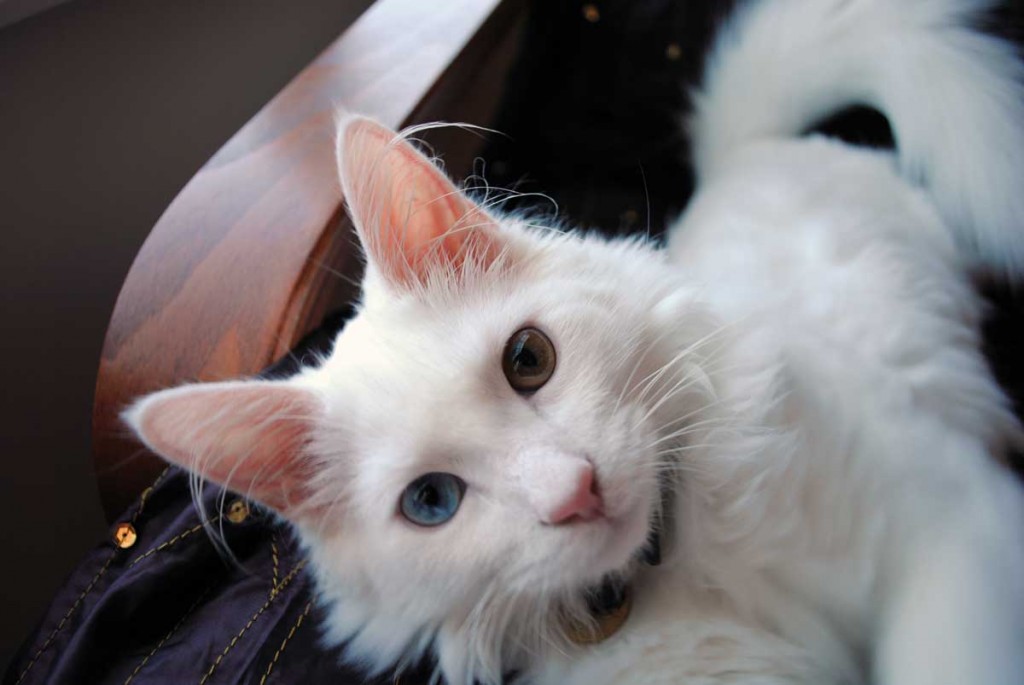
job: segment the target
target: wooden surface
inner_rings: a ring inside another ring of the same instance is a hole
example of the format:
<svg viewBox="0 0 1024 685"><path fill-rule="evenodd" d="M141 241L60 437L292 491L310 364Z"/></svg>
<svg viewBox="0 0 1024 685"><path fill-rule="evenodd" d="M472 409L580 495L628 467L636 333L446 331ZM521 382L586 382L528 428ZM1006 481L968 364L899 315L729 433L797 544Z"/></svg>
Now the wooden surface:
<svg viewBox="0 0 1024 685"><path fill-rule="evenodd" d="M441 4L410 0L380 0L258 113L194 176L164 213L138 254L117 300L105 341L96 388L93 425L93 452L99 489L108 518L112 521L164 465L130 438L117 415L132 399L147 392L192 380L211 381L256 373L288 350L331 307L354 294L350 283L336 274L354 275L358 267L334 167L333 116L340 106L372 115L393 127L437 119L490 123L525 5L517 0L447 0ZM463 135L455 142L445 137L443 150L454 172L471 160L479 139Z"/></svg>

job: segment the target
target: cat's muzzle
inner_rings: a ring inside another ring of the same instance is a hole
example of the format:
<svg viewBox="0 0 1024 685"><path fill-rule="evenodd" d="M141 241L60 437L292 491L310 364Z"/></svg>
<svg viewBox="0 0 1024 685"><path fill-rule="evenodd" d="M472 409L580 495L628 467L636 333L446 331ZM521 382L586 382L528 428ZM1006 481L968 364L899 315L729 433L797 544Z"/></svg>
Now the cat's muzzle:
<svg viewBox="0 0 1024 685"><path fill-rule="evenodd" d="M571 642L580 645L590 645L600 643L615 634L627 621L632 606L633 592L628 580L616 575L607 575L599 586L588 591L586 597L587 606L591 619L587 624L570 619L565 626L565 632ZM639 562L649 566L658 566L661 562L661 524L654 524L651 529L645 545L637 553L636 557Z"/></svg>

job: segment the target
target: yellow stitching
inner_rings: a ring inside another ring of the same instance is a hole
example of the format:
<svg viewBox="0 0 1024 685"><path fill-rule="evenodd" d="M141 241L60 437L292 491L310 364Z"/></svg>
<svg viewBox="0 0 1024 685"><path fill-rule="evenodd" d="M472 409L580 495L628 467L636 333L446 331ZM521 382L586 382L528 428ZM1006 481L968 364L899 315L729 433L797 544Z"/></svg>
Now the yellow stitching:
<svg viewBox="0 0 1024 685"><path fill-rule="evenodd" d="M203 524L198 524L192 528L183 532L152 549L149 550L131 562L128 568L132 567L146 558L158 552L168 548L185 538L197 532L203 528ZM211 524L216 522L220 517L218 516L210 521Z"/></svg>
<svg viewBox="0 0 1024 685"><path fill-rule="evenodd" d="M61 620L34 655L28 664L15 681L15 685L19 685L43 653L52 643L73 613L92 589L116 557L120 549L116 547L87 586L68 610ZM171 470L169 465L160 473L150 486L143 491L140 496L139 506L132 517L131 522L135 523L142 512L149 497L157 486Z"/></svg>
<svg viewBox="0 0 1024 685"><path fill-rule="evenodd" d="M211 588L207 588L197 599L171 629L146 656L137 666L125 681L123 685L128 685L148 662L174 633L175 633L209 593Z"/></svg>
<svg viewBox="0 0 1024 685"><path fill-rule="evenodd" d="M141 513L148 499L154 490L161 482L169 472L171 467L167 466L157 477L150 486L145 489L141 494L139 507L131 519L134 524Z"/></svg>
<svg viewBox="0 0 1024 685"><path fill-rule="evenodd" d="M289 641L296 632L310 611L312 602L309 602L295 624L293 626L277 650L265 673L259 682L259 685L265 685L266 682L277 662L284 651Z"/></svg>
<svg viewBox="0 0 1024 685"><path fill-rule="evenodd" d="M115 557L118 551L116 548L103 565L66 613L35 654L29 663L19 676L15 683L17 685L22 681L44 651L50 646L57 635L64 626L70 617L107 569Z"/></svg>
<svg viewBox="0 0 1024 685"><path fill-rule="evenodd" d="M276 598L277 594L273 592L261 608L252 616L244 627L232 639L199 682L199 685L204 685L217 669L224 658L243 636L247 631L259 618ZM282 580L278 588L279 591L284 589L305 565L306 561L304 560L297 564L293 570L286 576Z"/></svg>
<svg viewBox="0 0 1024 685"><path fill-rule="evenodd" d="M279 566L279 561L278 550L276 544L276 532L272 534L271 543L271 553L273 565L272 586L271 595L275 594L278 590Z"/></svg>

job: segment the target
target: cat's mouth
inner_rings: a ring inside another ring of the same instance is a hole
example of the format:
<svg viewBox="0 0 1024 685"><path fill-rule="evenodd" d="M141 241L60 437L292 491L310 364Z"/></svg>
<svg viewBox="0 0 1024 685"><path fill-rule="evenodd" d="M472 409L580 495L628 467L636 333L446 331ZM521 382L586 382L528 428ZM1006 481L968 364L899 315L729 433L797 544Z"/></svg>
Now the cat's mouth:
<svg viewBox="0 0 1024 685"><path fill-rule="evenodd" d="M569 624L566 628L570 640L578 644L593 644L603 641L619 630L628 618L632 603L633 591L630 578L614 572L605 576L599 584L585 591L586 606L592 620L586 625ZM662 538L664 523L670 520L671 488L664 485L661 489L662 504L659 515L652 523L644 546L639 549L634 556L636 562L652 567L660 565L662 558Z"/></svg>
<svg viewBox="0 0 1024 685"><path fill-rule="evenodd" d="M617 574L608 574L600 584L586 591L586 605L591 619L584 624L571 620L565 627L568 638L573 642L580 645L596 644L609 638L623 626L629 617L634 592L629 579ZM656 567L661 561L661 532L659 526L654 526L651 531L646 544L636 555L637 562Z"/></svg>
<svg viewBox="0 0 1024 685"><path fill-rule="evenodd" d="M596 588L588 591L586 597L588 610L596 617L606 616L614 612L625 603L630 595L630 579L617 574L613 575L608 574ZM639 550L635 556L637 561L648 566L658 566L661 562L661 530L659 524L652 527L646 545Z"/></svg>

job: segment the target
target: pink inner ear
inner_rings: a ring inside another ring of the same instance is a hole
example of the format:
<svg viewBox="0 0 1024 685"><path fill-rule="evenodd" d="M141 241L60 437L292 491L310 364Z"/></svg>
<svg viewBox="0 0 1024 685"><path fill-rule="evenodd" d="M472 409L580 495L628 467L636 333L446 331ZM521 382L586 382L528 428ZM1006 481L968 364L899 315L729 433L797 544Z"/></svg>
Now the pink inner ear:
<svg viewBox="0 0 1024 685"><path fill-rule="evenodd" d="M254 498L286 514L303 504L308 497L308 465L304 454L316 405L307 391L271 382L196 385L167 391L148 397L127 414L127 418L149 447L167 459L231 489Z"/></svg>
<svg viewBox="0 0 1024 685"><path fill-rule="evenodd" d="M487 266L497 259L501 250L493 219L477 205L463 195L437 167L407 142L379 124L364 118L354 118L344 124L338 150L341 176L349 208L370 258L393 283L404 285L425 281L430 269L439 265L460 267L468 258Z"/></svg>

